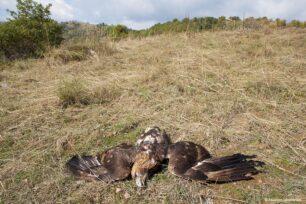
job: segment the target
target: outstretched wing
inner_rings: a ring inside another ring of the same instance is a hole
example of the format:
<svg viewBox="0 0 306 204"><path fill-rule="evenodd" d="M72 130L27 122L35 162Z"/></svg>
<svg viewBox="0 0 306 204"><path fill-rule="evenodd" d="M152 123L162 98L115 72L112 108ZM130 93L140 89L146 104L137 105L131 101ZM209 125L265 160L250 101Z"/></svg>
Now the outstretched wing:
<svg viewBox="0 0 306 204"><path fill-rule="evenodd" d="M202 146L198 145L188 142L180 142L174 144L170 146L168 155L169 157L169 171L173 174L184 178L196 180L203 180L211 182L228 182L242 180L248 180L254 178L251 176L260 172L255 167L265 164L262 162L251 160L255 156L249 156L241 154L234 154L234 155L216 158L211 158L208 152ZM197 153L202 152L202 155ZM205 150L207 153L206 155Z"/></svg>
<svg viewBox="0 0 306 204"><path fill-rule="evenodd" d="M76 155L69 160L66 164L69 170L77 177L81 179L93 181L91 180L101 180L107 182L111 182L126 179L130 174L131 170L131 166L134 160L135 156L135 147L124 143L122 144L107 150L101 153L96 156L82 156Z"/></svg>
<svg viewBox="0 0 306 204"><path fill-rule="evenodd" d="M203 147L199 145L192 143L193 142L181 141L183 142L178 142L170 145L167 152L167 157L169 160L169 164L168 168L171 173L178 176L184 176L184 173L188 171L191 168L198 162L211 157L208 151Z"/></svg>
<svg viewBox="0 0 306 204"><path fill-rule="evenodd" d="M110 149L103 153L99 155L98 156L99 160L101 161L103 165L109 172L110 177L115 181L120 180L122 180L126 178L130 175L132 165L135 159L136 150L135 146L126 144L125 143Z"/></svg>

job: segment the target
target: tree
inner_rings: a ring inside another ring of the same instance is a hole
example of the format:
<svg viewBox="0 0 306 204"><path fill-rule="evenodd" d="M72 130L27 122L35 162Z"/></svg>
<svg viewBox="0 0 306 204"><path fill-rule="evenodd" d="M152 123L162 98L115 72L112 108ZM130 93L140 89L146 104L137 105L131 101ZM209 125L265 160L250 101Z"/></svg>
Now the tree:
<svg viewBox="0 0 306 204"><path fill-rule="evenodd" d="M289 26L298 28L301 27L302 28L303 27L303 23L298 20L292 20L289 24Z"/></svg>
<svg viewBox="0 0 306 204"><path fill-rule="evenodd" d="M217 18L211 17L208 16L208 17L201 18L201 29L209 30L211 29L217 24L218 20Z"/></svg>
<svg viewBox="0 0 306 204"><path fill-rule="evenodd" d="M231 20L234 21L240 21L241 20L239 16L232 16L228 18Z"/></svg>
<svg viewBox="0 0 306 204"><path fill-rule="evenodd" d="M217 28L224 29L226 28L226 17L224 16L220 16L218 19L217 25L219 27Z"/></svg>
<svg viewBox="0 0 306 204"><path fill-rule="evenodd" d="M39 57L43 56L43 53L48 50L48 48L60 45L63 39L62 36L63 31L63 27L55 21L50 18L51 12L50 13L51 3L45 6L32 0L17 0L17 11L12 11L8 10L11 16L8 21L0 25L0 50L2 50L2 55L9 59L24 58L33 56L34 57Z"/></svg>
<svg viewBox="0 0 306 204"><path fill-rule="evenodd" d="M48 4L45 8L43 5L31 0L17 0L17 6L16 4L17 10L17 12L13 11L7 10L10 14L12 18L16 20L24 18L33 20L37 20L41 22L43 22L50 19L51 12L50 14L50 12L51 4Z"/></svg>
<svg viewBox="0 0 306 204"><path fill-rule="evenodd" d="M108 26L106 30L107 35L110 39L115 40L119 40L123 38L128 37L129 30L128 27L127 27L123 25L110 25L112 26Z"/></svg>
<svg viewBox="0 0 306 204"><path fill-rule="evenodd" d="M101 28L106 28L108 25L105 23L103 22L96 25L98 26L96 27Z"/></svg>
<svg viewBox="0 0 306 204"><path fill-rule="evenodd" d="M280 28L286 27L286 20L280 19L278 18L275 20L277 28L278 27L282 27Z"/></svg>

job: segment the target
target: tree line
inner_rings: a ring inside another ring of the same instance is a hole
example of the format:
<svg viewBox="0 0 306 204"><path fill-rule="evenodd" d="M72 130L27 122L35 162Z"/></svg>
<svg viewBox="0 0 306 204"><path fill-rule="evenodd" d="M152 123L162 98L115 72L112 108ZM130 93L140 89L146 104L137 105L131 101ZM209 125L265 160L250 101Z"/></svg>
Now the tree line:
<svg viewBox="0 0 306 204"><path fill-rule="evenodd" d="M251 17L243 19L237 16L232 16L228 18L222 16L217 18L208 16L204 17L185 18L181 20L176 19L163 23L158 23L147 29L137 30L133 30L123 25L108 25L104 23L96 25L99 28L104 28L108 36L112 39L120 39L126 37L144 37L152 35L156 35L166 33L194 32L198 32L208 30L208 31L227 30L248 29L257 30L270 28L273 29L279 29L291 27L296 28L306 28L306 21L293 20L289 22L285 21L287 20L277 18L275 20L264 17L257 18Z"/></svg>
<svg viewBox="0 0 306 204"><path fill-rule="evenodd" d="M267 29L265 28L279 29L291 27L296 28L306 28L306 21L302 22L297 20L293 20L289 22L283 19L269 19L266 17L257 18L251 17L245 19L241 19L237 16L228 17L222 16L217 18L213 17L200 17L177 19L163 23L158 23L147 29L137 30L133 30L124 25L108 25L104 23L96 25L84 24L77 22L69 22L59 23L51 18L51 11L50 13L51 3L45 6L32 0L17 0L16 12L8 10L10 17L6 22L0 23L0 61L7 60L12 60L20 58L37 57L42 57L49 50L60 45L64 39L67 41L72 40L73 43L78 42L85 42L92 39L96 41L107 38L113 40L118 40L129 37L132 38L138 38L166 33L195 32L225 30L250 29Z"/></svg>

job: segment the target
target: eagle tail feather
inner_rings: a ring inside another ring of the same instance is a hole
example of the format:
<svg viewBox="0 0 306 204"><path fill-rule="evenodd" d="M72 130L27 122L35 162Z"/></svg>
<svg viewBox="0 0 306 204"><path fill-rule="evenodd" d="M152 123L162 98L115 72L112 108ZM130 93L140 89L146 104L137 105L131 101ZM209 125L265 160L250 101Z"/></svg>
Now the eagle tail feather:
<svg viewBox="0 0 306 204"><path fill-rule="evenodd" d="M101 172L106 170L98 160L96 156L85 156L75 155L68 161L67 161L66 165L70 172L75 176L81 179L88 180L88 181L99 180L103 180L104 177L100 174Z"/></svg>
<svg viewBox="0 0 306 204"><path fill-rule="evenodd" d="M226 182L230 182L244 180L249 180L254 178L252 176L257 174L260 172L255 168L250 166L248 167L238 167L222 170L211 172L209 172L206 174L208 178L207 177L207 181L221 183Z"/></svg>
<svg viewBox="0 0 306 204"><path fill-rule="evenodd" d="M251 156L240 154L234 154L234 155L216 158L211 158L206 161L208 165L212 164L219 167L221 169L214 171L210 171L206 173L207 177L207 181L222 183L223 182L227 182L243 180L249 180L254 178L252 176L261 172L255 167L259 166L263 166L264 164L263 162L252 160L248 160L257 157L255 156Z"/></svg>

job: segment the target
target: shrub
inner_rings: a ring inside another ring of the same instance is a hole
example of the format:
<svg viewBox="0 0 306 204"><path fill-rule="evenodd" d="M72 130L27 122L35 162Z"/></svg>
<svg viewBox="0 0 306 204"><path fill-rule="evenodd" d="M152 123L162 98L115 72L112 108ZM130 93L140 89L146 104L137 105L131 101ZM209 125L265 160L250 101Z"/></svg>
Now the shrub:
<svg viewBox="0 0 306 204"><path fill-rule="evenodd" d="M99 43L94 44L96 45L84 44L67 44L60 47L62 48L52 50L47 56L49 59L53 59L54 61L52 62L59 62L65 64L72 62L77 62L86 60L91 59L99 59L100 56L110 56L117 51L106 42L101 42Z"/></svg>
<svg viewBox="0 0 306 204"><path fill-rule="evenodd" d="M106 30L107 26L104 24L93 25L88 23L84 23L75 21L71 21L67 22L64 22L60 24L64 27L64 31L63 36L65 40L65 43L69 43L73 44L82 42L87 44L90 43L96 43L102 41L106 38Z"/></svg>
<svg viewBox="0 0 306 204"><path fill-rule="evenodd" d="M218 18L217 27L221 29L225 29L226 27L226 17L224 16L222 16Z"/></svg>
<svg viewBox="0 0 306 204"><path fill-rule="evenodd" d="M280 19L278 18L274 21L276 22L276 26L279 27L283 27L281 28L286 27L286 20Z"/></svg>
<svg viewBox="0 0 306 204"><path fill-rule="evenodd" d="M304 25L301 21L297 20L292 20L289 24L289 26L299 28L303 28L304 26Z"/></svg>
<svg viewBox="0 0 306 204"><path fill-rule="evenodd" d="M96 87L92 89L87 88L84 83L83 81L78 78L72 78L74 79L70 79L62 81L59 85L57 91L57 95L60 99L60 103L65 107L76 104L86 105L95 104L102 104L110 102L114 100L120 96L122 91L117 87L115 86L100 87Z"/></svg>
<svg viewBox="0 0 306 204"><path fill-rule="evenodd" d="M8 11L11 15L11 19L4 23L0 24L0 48L2 55L6 58L11 59L31 57L41 57L46 50L50 47L54 46L58 46L63 40L62 36L63 28L55 21L50 18L50 11L51 3L45 7L41 4L37 3L32 0L17 0L17 12L13 11Z"/></svg>
<svg viewBox="0 0 306 204"><path fill-rule="evenodd" d="M78 79L74 79L70 80L66 80L61 82L58 88L57 93L58 96L63 106L66 107L69 105L75 104L79 104L88 105L90 102L90 100L87 89L86 88L82 81Z"/></svg>
<svg viewBox="0 0 306 204"><path fill-rule="evenodd" d="M114 40L118 40L126 37L128 36L129 28L123 25L116 25L114 26L108 26L106 30L107 35L110 39Z"/></svg>
<svg viewBox="0 0 306 204"><path fill-rule="evenodd" d="M87 60L88 59L91 57L90 48L89 48L85 46L78 45L74 45L72 46L67 46L60 49L57 49L50 53L50 57L53 57L56 61L60 61L60 62L65 64L70 62Z"/></svg>

